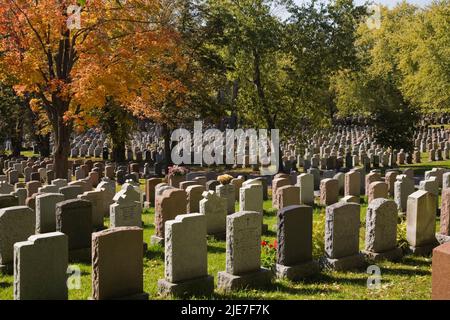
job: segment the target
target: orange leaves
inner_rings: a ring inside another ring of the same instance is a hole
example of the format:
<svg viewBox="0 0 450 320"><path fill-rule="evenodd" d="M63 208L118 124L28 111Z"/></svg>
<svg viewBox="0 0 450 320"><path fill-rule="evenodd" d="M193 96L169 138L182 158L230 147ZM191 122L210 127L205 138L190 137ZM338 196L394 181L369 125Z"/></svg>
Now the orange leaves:
<svg viewBox="0 0 450 320"><path fill-rule="evenodd" d="M77 126L91 125L95 123L90 111L104 106L107 97L112 97L138 116L161 119L161 111L164 106L183 107L187 89L172 70L183 70L186 66L184 58L180 52L180 40L177 33L166 20L171 16L167 14L166 1L160 0L128 0L120 4L115 1L88 0L77 17L67 13L68 6L76 4L76 0L5 0L0 3L0 50L5 52L0 58L0 70L16 81L15 90L19 93L34 92L48 102L33 101L33 110L48 108L49 103L53 107L48 110L61 108L66 122L73 122ZM79 18L80 28L68 29L67 20Z"/></svg>

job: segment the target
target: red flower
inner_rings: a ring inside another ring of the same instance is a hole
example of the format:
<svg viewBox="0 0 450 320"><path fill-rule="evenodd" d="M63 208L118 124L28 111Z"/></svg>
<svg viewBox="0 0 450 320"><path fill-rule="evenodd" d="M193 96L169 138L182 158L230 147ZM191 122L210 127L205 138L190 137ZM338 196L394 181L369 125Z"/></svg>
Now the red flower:
<svg viewBox="0 0 450 320"><path fill-rule="evenodd" d="M275 247L271 244L269 244L269 248L272 249Z"/></svg>
<svg viewBox="0 0 450 320"><path fill-rule="evenodd" d="M262 241L261 244L264 248L265 247L269 244L265 241Z"/></svg>

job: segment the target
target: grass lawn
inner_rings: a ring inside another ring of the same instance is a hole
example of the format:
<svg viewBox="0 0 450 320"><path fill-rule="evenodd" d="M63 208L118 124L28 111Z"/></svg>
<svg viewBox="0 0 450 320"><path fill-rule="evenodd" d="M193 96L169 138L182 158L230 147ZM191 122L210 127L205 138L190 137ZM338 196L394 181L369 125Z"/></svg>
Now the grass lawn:
<svg viewBox="0 0 450 320"><path fill-rule="evenodd" d="M431 259L406 256L401 263L382 262L378 264L382 273L382 279L381 288L374 290L367 289L368 274L363 270L359 272L338 272L324 271L319 275L305 282L293 283L289 281L275 280L272 286L264 290L251 290L232 293L224 293L216 291L210 299L368 299L431 299ZM163 249L157 246L150 246L144 260L144 290L150 294L150 299L162 299L157 293L157 280L164 277L164 254ZM216 276L217 272L225 270L225 242L208 239L208 259L209 273ZM317 258L323 254L324 222L324 208L317 206L314 213L314 254ZM82 272L82 285L80 290L69 290L69 299L88 299L91 294L91 268L89 264L78 264ZM269 233L262 238L270 243L275 239L276 213L271 208L271 200L264 203L266 213L263 221L269 225ZM3 276L0 280L0 299L13 299L13 276ZM143 217L145 223L144 238L147 244L154 231L153 222L155 212L151 209L144 212ZM364 227L364 218L367 205L363 204L361 209L362 223ZM362 226L361 231L361 248L363 248L365 232ZM404 228L404 224L399 227Z"/></svg>
<svg viewBox="0 0 450 320"><path fill-rule="evenodd" d="M431 258L405 256L400 263L383 262L376 264L381 270L381 287L377 289L368 289L367 283L370 275L363 270L359 272L336 272L324 270L321 274L304 282L294 283L283 280L274 280L272 286L263 290L250 290L232 293L223 293L216 290L212 297L204 297L210 299L325 299L366 300L393 299L422 300L431 298ZM164 299L157 294L157 281L164 277L164 253L163 248L156 246L150 246L144 258L144 290L150 294L150 299ZM209 273L217 278L217 272L225 270L225 242L208 239L208 263ZM314 210L314 258L319 258L324 253L324 207L316 206ZM69 299L88 299L91 294L91 266L87 264L78 264L82 272L82 285L80 290L69 290ZM264 222L269 225L269 232L261 238L271 243L276 239L276 211L271 208L271 200L264 202L265 215ZM2 275L0 279L0 299L13 299L13 276L6 276ZM154 218L154 208L144 211L143 218L145 224L144 235L145 242L149 243L150 237L154 232L153 222ZM437 166L450 168L450 161L428 163L427 154L423 154L423 164L409 166L421 172ZM361 223L360 246L364 249L365 235L365 215L367 207L367 198L363 197L364 202L361 207ZM399 227L399 244L404 245L406 227L404 221Z"/></svg>

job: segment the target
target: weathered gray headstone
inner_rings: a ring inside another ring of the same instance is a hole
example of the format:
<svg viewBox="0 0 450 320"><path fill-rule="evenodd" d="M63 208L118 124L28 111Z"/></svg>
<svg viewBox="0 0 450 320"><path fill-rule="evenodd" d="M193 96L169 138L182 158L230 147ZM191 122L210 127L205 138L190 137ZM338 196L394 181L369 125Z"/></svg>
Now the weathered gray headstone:
<svg viewBox="0 0 450 320"><path fill-rule="evenodd" d="M13 247L16 242L24 241L28 239L28 237L34 234L35 230L35 216L33 210L25 206L15 206L6 208L0 209L0 272L10 273L14 270L12 269L13 261Z"/></svg>
<svg viewBox="0 0 450 320"><path fill-rule="evenodd" d="M397 247L397 226L398 220L397 207L395 201L379 198L371 202L368 207L366 217L366 237L364 254L371 259L376 261L385 259L394 261L399 260L402 256L402 250Z"/></svg>
<svg viewBox="0 0 450 320"><path fill-rule="evenodd" d="M325 250L326 256L324 261L327 266L337 270L346 270L358 268L364 265L364 258L359 249L360 212L360 205L351 203L339 202L331 206L327 207L326 212L325 237Z"/></svg>
<svg viewBox="0 0 450 320"><path fill-rule="evenodd" d="M261 268L261 237L262 215L257 212L238 212L227 217L226 262L226 271L218 273L218 288L224 290L234 290L251 287L267 286L271 280L271 271Z"/></svg>
<svg viewBox="0 0 450 320"><path fill-rule="evenodd" d="M92 234L92 299L97 300L109 300L113 299L130 300L148 300L148 294L143 291L143 229L135 227L121 227L117 228L108 229Z"/></svg>
<svg viewBox="0 0 450 320"><path fill-rule="evenodd" d="M204 198L200 202L200 214L206 215L207 233L208 234L220 239L225 239L226 224L227 210L226 203L226 199L219 197L214 191L208 191L203 193Z"/></svg>
<svg viewBox="0 0 450 320"><path fill-rule="evenodd" d="M64 233L57 232L38 235L34 235L29 237L27 241L14 243L14 258L15 262L14 269L14 300L66 300L68 297L67 276L68 260L68 238Z"/></svg>
<svg viewBox="0 0 450 320"><path fill-rule="evenodd" d="M421 255L426 255L432 252L433 248L437 246L436 235L436 219L437 209L435 196L429 192L420 190L408 196L407 209L407 239L411 250L414 254Z"/></svg>
<svg viewBox="0 0 450 320"><path fill-rule="evenodd" d="M64 195L57 193L53 194L51 193L49 194L45 194L37 195L35 204L36 220L36 233L39 234L54 232L56 231L56 204L60 202L64 201Z"/></svg>
<svg viewBox="0 0 450 320"><path fill-rule="evenodd" d="M165 278L158 281L158 286L159 292L165 295L170 294L177 296L210 295L214 290L214 278L208 275L206 229L206 216L199 214L187 214L178 216L173 220L166 222L165 245Z"/></svg>

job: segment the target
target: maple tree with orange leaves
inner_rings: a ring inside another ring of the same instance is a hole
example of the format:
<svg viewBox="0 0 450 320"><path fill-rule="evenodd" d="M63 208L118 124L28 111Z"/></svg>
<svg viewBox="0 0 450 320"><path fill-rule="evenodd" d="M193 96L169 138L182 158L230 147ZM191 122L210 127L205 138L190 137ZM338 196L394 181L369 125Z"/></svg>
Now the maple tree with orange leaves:
<svg viewBox="0 0 450 320"><path fill-rule="evenodd" d="M77 2L65 0L4 0L0 6L0 70L13 79L14 88L17 94L32 94L36 99L30 103L35 111L44 110L55 137L54 165L56 178L67 178L68 170L68 158L70 151L70 135L79 124L93 125L95 121L90 111L104 106L107 99L112 97L122 106L139 116L157 118L160 112L158 107L168 93L182 92L186 90L178 80L164 74L160 67L162 62L182 65L183 59L177 48L178 35L175 29L161 22L163 8L161 0L132 0L124 1L94 0Z"/></svg>

